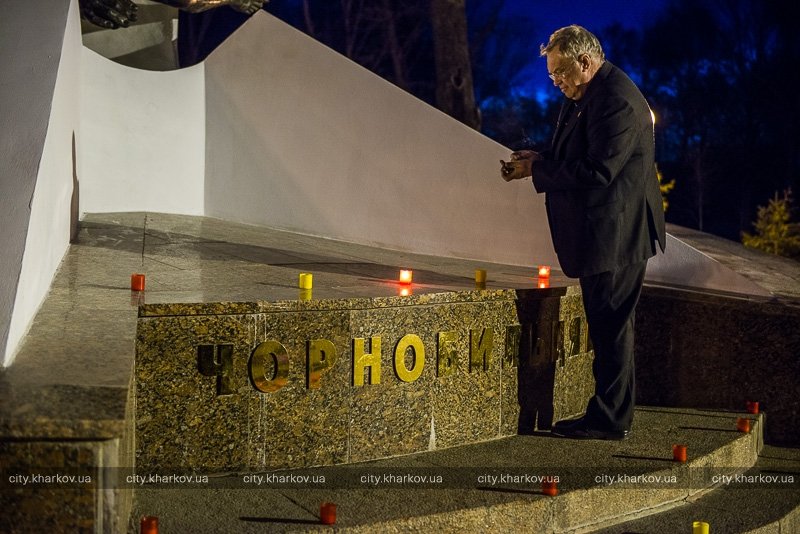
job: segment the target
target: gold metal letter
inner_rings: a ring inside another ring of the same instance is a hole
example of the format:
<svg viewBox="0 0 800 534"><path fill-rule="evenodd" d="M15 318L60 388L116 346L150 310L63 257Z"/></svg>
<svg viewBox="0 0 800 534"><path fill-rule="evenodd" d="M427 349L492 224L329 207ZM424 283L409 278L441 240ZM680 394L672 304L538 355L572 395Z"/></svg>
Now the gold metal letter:
<svg viewBox="0 0 800 534"><path fill-rule="evenodd" d="M381 371L381 343L380 336L375 336L370 338L371 353L365 353L365 338L353 338L353 386L364 386L364 376L365 368L369 367L370 371L369 384L379 384Z"/></svg>
<svg viewBox="0 0 800 534"><path fill-rule="evenodd" d="M437 376L440 377L450 375L456 371L458 364L458 352L456 344L458 334L454 331L444 331L438 333L437 354Z"/></svg>
<svg viewBox="0 0 800 534"><path fill-rule="evenodd" d="M251 381L253 385L257 390L265 393L269 393L277 391L286 385L288 381L289 365L288 353L285 347L277 341L269 340L258 345L253 352L250 358L249 365L249 372ZM273 378L267 379L267 361L270 357L274 366Z"/></svg>
<svg viewBox="0 0 800 534"><path fill-rule="evenodd" d="M307 344L307 373L306 380L308 389L320 389L320 384L321 376L332 367L337 360L337 355L335 346L331 341L324 339L317 339L315 340L309 340Z"/></svg>
<svg viewBox="0 0 800 534"><path fill-rule="evenodd" d="M398 341L395 351L394 364L394 369L399 379L405 382L412 382L418 379L423 370L425 361L425 352L422 340L416 334L407 334ZM412 349L414 361L411 371L405 365L405 357L408 348Z"/></svg>
<svg viewBox="0 0 800 534"><path fill-rule="evenodd" d="M485 371L489 369L491 352L493 347L493 330L490 328L485 328L481 330L475 329L471 329L470 334L470 373L481 368Z"/></svg>

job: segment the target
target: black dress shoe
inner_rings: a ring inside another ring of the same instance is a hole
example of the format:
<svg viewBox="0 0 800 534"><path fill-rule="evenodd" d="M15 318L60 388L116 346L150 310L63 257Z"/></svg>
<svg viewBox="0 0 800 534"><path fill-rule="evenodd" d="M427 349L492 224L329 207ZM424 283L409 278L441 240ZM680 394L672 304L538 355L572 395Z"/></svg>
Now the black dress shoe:
<svg viewBox="0 0 800 534"><path fill-rule="evenodd" d="M585 416L582 416L574 419L562 420L557 422L553 424L552 430L553 432L560 431L565 431L571 428L575 427L590 426Z"/></svg>
<svg viewBox="0 0 800 534"><path fill-rule="evenodd" d="M605 430L592 427L584 417L577 419L557 422L552 429L553 435L575 439L625 440L629 435L631 430Z"/></svg>

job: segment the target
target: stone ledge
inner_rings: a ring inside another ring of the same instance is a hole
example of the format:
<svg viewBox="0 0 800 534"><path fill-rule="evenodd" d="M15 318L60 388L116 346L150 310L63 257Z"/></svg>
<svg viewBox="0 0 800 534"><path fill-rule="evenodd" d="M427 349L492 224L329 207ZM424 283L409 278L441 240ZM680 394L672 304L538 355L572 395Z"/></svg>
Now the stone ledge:
<svg viewBox="0 0 800 534"><path fill-rule="evenodd" d="M636 333L637 401L649 405L695 407L736 410L744 407L747 401L760 401L761 409L770 414L770 424L766 429L767 443L794 447L800 444L800 399L797 395L797 378L800 374L800 308L794 302L731 298L665 288L645 287L637 310Z"/></svg>
<svg viewBox="0 0 800 534"><path fill-rule="evenodd" d="M531 291L521 297L514 291L478 291L399 297L316 302L310 308L256 303L233 307L203 305L203 311L256 309L257 313L195 315L190 304L187 316L141 316L138 329L136 374L137 468L144 474L168 465L175 469L214 469L244 472L267 468L341 464L493 439L581 413L592 391L591 358L580 295L576 287ZM369 363L362 372L355 369L362 353ZM396 347L409 338L402 354L399 364Z"/></svg>
<svg viewBox="0 0 800 534"><path fill-rule="evenodd" d="M338 505L336 529L346 532L465 532L502 531L559 532L587 528L603 519L621 521L644 510L670 503L678 505L712 485L709 475L717 472L733 473L745 471L757 461L763 417L746 414L648 408L638 408L634 424L634 435L625 442L584 441L553 438L549 433L511 437L478 444L357 464L349 467L380 476L384 473L440 473L443 477L443 489L432 489L430 484L417 483L358 487L337 485L338 467L299 470L303 473L326 474L329 487L314 487L313 483L282 489L269 482L262 485L241 476L218 478L208 490L144 487L138 492L136 515L156 515L164 529L215 532L315 532L325 527L319 523L319 504L328 500ZM495 484L476 478L479 473L496 474L560 475L558 497L544 496L538 482L499 481ZM627 474L645 482L607 485L595 480L596 473ZM672 462L671 444L680 443L688 445L688 464ZM735 431L737 417L749 417L754 427L749 435ZM675 475L676 483L658 487L646 477ZM296 470L261 472L288 475Z"/></svg>
<svg viewBox="0 0 800 534"><path fill-rule="evenodd" d="M687 500L679 506L664 510L652 510L652 514L594 531L600 534L621 534L633 532L691 532L692 520L701 520L709 524L711 532L757 532L761 534L772 533L776 534L800 531L800 450L765 446L754 467L743 473L743 480L759 480L767 476L779 477L792 474L795 478L795 484L784 488L747 487L746 483L722 484L700 498Z"/></svg>
<svg viewBox="0 0 800 534"><path fill-rule="evenodd" d="M415 268L414 302L470 301L475 267L489 269L489 281L482 298L501 301L508 287L533 289L536 284L528 269L475 263L371 248L205 218L139 213L87 215L81 223L78 239L65 256L48 293L11 367L0 370L0 440L2 465L18 465L33 449L85 446L103 466L133 467L132 427L132 381L137 319L140 305L151 306L150 312L190 311L185 303L199 303L198 308L214 309L217 301L249 302L260 299L268 307L325 308L325 299L378 297L385 307L398 303L397 269L401 266ZM119 515L127 517L125 496L107 492L93 492L94 510L113 509L105 515L69 514L67 509L50 507L47 492L28 494L3 489L2 497L21 510L43 510L40 526L59 524L60 528L102 528L112 524ZM297 298L297 272L314 271L318 286L310 303L286 303ZM129 281L133 272L147 273L147 290L143 293L131 293ZM554 271L552 292L564 291L567 283ZM82 511L89 510L85 494L79 497Z"/></svg>
<svg viewBox="0 0 800 534"><path fill-rule="evenodd" d="M684 227L668 224L667 229L668 233L696 248L731 269L766 289L778 298L800 299L800 262L746 247L740 243Z"/></svg>

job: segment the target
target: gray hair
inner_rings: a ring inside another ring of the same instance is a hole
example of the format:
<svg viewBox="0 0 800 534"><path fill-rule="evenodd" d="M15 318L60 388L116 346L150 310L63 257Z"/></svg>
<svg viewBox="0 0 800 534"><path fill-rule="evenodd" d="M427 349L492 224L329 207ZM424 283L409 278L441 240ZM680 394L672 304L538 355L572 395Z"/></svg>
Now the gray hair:
<svg viewBox="0 0 800 534"><path fill-rule="evenodd" d="M596 36L581 26L575 25L571 25L557 30L551 35L547 44L540 45L540 56L545 56L553 50L557 50L566 56L577 61L581 55L587 54L592 58L600 61L604 61L605 57L600 43Z"/></svg>

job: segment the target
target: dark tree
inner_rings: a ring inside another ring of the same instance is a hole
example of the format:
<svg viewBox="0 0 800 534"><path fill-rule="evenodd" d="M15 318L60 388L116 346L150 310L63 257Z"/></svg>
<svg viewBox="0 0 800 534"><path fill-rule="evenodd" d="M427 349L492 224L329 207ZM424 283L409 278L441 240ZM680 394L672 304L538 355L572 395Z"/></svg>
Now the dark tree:
<svg viewBox="0 0 800 534"><path fill-rule="evenodd" d="M465 0L430 0L436 72L436 104L439 109L475 129L480 129L480 116L475 100L468 40Z"/></svg>
<svg viewBox="0 0 800 534"><path fill-rule="evenodd" d="M797 40L788 28L782 30L780 2L737 0L676 0L643 35L643 63L647 69L643 77L643 89L659 115L658 132L660 166L668 179L676 178L671 214L672 221L734 239L751 225L757 205L779 190L796 185L800 171L798 167L798 99L785 93L787 87L793 87L784 76L796 77Z"/></svg>

